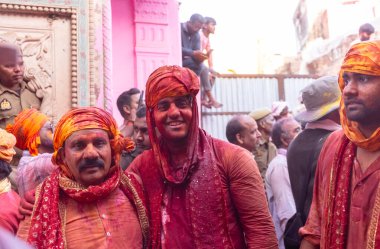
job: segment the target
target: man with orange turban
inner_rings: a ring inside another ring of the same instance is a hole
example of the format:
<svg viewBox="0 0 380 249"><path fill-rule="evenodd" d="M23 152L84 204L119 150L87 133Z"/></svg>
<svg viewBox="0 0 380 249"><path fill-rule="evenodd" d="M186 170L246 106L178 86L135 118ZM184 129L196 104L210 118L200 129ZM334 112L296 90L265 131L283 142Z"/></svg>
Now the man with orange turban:
<svg viewBox="0 0 380 249"><path fill-rule="evenodd" d="M15 234L17 231L19 222L17 216L20 199L17 193L11 189L11 184L8 177L12 170L10 166L10 162L15 154L14 147L16 143L16 138L11 134L0 128L0 228L7 230L11 233Z"/></svg>
<svg viewBox="0 0 380 249"><path fill-rule="evenodd" d="M18 235L37 248L109 248L113 249L136 248L141 248L148 243L149 224L142 197L142 189L134 176L130 174L124 174L119 166L120 154L122 150L130 151L133 147L133 142L128 138L123 138L120 134L116 122L110 114L103 110L95 107L87 107L74 109L66 113L57 124L54 136L54 151L52 160L59 168L43 181L36 191L36 198L32 216L25 219L20 225Z"/></svg>
<svg viewBox="0 0 380 249"><path fill-rule="evenodd" d="M7 126L7 130L15 136L17 141L16 147L24 151L22 156L18 164L16 177L17 189L22 198L26 192L34 190L51 172L58 167L51 162L52 153L54 152L53 143L53 132L52 125L49 119L46 115L35 109L25 109L16 116L14 123Z"/></svg>
<svg viewBox="0 0 380 249"><path fill-rule="evenodd" d="M127 170L137 173L141 177L148 202L148 209L150 210L151 240L150 248L184 249L197 248L234 248L238 249L249 248L278 248L273 224L269 212L262 182L257 166L251 154L245 149L211 137L198 126L199 120L196 96L199 91L199 81L196 75L189 69L176 66L164 66L157 69L149 76L146 87L147 123L152 146L152 150L147 150L135 159Z"/></svg>
<svg viewBox="0 0 380 249"><path fill-rule="evenodd" d="M338 80L342 95L342 99L340 103L340 116L343 130L339 130L333 133L328 137L320 154L315 180L312 206L306 224L299 232L304 238L300 248L348 249L367 248L380 248L380 103L378 99L380 95L380 41L371 41L354 44L347 53L342 64Z"/></svg>

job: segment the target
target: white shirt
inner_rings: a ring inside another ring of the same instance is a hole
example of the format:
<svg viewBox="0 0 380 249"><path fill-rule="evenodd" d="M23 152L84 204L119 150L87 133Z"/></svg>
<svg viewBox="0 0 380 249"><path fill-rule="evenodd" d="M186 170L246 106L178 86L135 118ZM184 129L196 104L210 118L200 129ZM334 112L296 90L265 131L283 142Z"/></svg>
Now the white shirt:
<svg viewBox="0 0 380 249"><path fill-rule="evenodd" d="M287 150L280 148L277 155L269 164L266 174L265 179L266 191L269 204L270 213L271 213L275 228L277 238L279 242L279 249L285 249L283 237L287 221L296 213L296 209L289 178L286 155Z"/></svg>

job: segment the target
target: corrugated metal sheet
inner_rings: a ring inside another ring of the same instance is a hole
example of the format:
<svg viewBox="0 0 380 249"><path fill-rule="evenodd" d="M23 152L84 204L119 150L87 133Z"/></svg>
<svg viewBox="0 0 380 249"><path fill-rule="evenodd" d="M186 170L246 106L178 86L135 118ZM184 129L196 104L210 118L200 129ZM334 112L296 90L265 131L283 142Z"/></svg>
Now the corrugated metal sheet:
<svg viewBox="0 0 380 249"><path fill-rule="evenodd" d="M239 77L217 78L212 91L214 96L219 102L223 103L223 108L214 109L216 108L208 109L202 106L202 127L213 136L227 141L225 134L225 128L228 121L236 114L248 113L255 109L265 107L271 108L272 103L279 100L281 83L282 85L283 83L285 99L289 104L290 109L298 106L298 94L301 89L314 79L311 77L293 77L289 76L257 77L251 76L253 77ZM284 82L280 82L282 78Z"/></svg>
<svg viewBox="0 0 380 249"><path fill-rule="evenodd" d="M285 100L289 105L290 109L293 110L300 104L299 100L299 96L300 90L304 88L306 86L313 81L313 78L285 78L284 80L285 96Z"/></svg>

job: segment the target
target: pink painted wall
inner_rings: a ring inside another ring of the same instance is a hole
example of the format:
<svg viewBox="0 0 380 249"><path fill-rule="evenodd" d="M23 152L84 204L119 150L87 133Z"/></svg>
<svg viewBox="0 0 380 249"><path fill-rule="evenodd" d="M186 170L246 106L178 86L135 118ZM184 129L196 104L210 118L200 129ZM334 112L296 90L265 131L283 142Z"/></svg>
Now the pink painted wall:
<svg viewBox="0 0 380 249"><path fill-rule="evenodd" d="M179 7L177 0L160 0L152 2L140 0L111 0L112 10L112 61L113 67L112 71L113 91L113 114L120 125L123 120L117 108L116 103L117 98L122 92L134 87L141 89L145 89L145 82L151 72L158 67L165 64L172 64L181 65L181 50L179 17L178 13Z"/></svg>

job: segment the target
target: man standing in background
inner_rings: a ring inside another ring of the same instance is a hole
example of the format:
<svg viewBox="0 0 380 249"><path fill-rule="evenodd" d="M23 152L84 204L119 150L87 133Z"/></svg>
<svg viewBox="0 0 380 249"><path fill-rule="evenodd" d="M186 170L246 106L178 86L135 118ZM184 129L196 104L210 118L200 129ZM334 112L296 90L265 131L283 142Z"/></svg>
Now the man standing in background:
<svg viewBox="0 0 380 249"><path fill-rule="evenodd" d="M39 109L43 100L36 96L36 92L32 91L24 80L24 63L20 48L15 45L7 43L0 43L0 128L5 129L7 124L12 123L15 117L23 110L27 108L34 108Z"/></svg>
<svg viewBox="0 0 380 249"><path fill-rule="evenodd" d="M265 178L266 191L269 204L269 208L274 222L277 238L279 242L279 249L285 249L284 240L284 233L287 222L293 216L296 211L289 178L287 161L286 160L288 146L299 133L301 130L300 124L292 117L286 117L279 120L274 124L272 132L272 142L276 145L278 154L269 164Z"/></svg>
<svg viewBox="0 0 380 249"><path fill-rule="evenodd" d="M297 209L298 214L293 218L291 222L297 223L298 228L287 232L289 237L291 232L299 244L301 239L298 234L298 229L305 224L310 209L313 193L315 172L320 152L325 141L330 133L341 128L339 117L339 104L341 97L341 93L338 84L338 78L335 76L324 76L316 80L301 90L301 98L306 110L298 114L295 118L301 122L306 123L305 128L294 140L289 146L287 154L287 159L289 174L293 195Z"/></svg>
<svg viewBox="0 0 380 249"><path fill-rule="evenodd" d="M124 137L132 137L133 133L133 125L136 118L136 112L139 105L140 95L140 90L136 88L132 88L127 91L124 92L120 95L119 96L117 100L117 106L120 113L124 119L124 120L123 124L119 127L119 129Z"/></svg>
<svg viewBox="0 0 380 249"><path fill-rule="evenodd" d="M250 117L251 116L245 115L236 115L227 123L226 130L226 136L229 142L244 148L251 152L258 146L259 140L261 138L261 134L258 129L258 127L255 120Z"/></svg>
<svg viewBox="0 0 380 249"><path fill-rule="evenodd" d="M255 157L255 161L257 162L263 181L264 181L267 168L271 160L276 156L277 152L276 146L272 143L271 138L271 134L273 126L275 120L270 109L264 108L255 110L248 115L255 120L258 126L258 128L261 134L261 138L258 146L254 149L253 153Z"/></svg>

